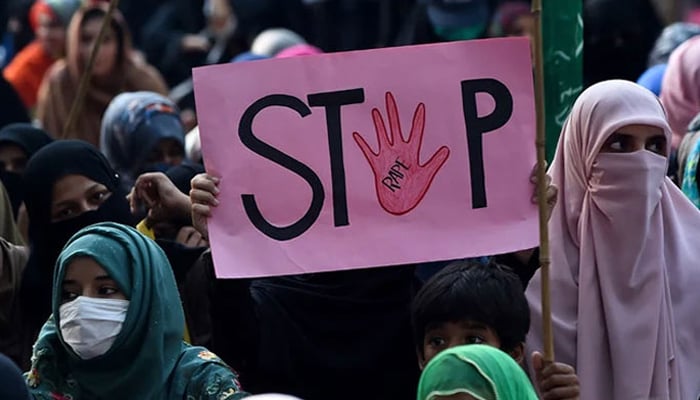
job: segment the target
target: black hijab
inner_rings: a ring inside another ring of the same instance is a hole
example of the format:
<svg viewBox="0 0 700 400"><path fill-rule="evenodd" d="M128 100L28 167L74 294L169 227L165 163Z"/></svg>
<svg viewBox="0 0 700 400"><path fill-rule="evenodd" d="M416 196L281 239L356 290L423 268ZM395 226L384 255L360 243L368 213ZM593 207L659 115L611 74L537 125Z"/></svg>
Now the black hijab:
<svg viewBox="0 0 700 400"><path fill-rule="evenodd" d="M12 144L21 148L24 152L27 159L30 159L38 150L52 142L52 138L43 130L35 127L28 123L12 123L0 129L0 147L6 144ZM7 190L12 204L12 208L15 216L16 217L23 198L22 179L22 174L13 172L0 171L0 178Z"/></svg>
<svg viewBox="0 0 700 400"><path fill-rule="evenodd" d="M584 79L586 86L605 80L614 79L622 79L634 81L647 69L647 58L662 28L661 22L653 6L649 0L585 0L584 5Z"/></svg>
<svg viewBox="0 0 700 400"><path fill-rule="evenodd" d="M0 127L13 123L20 122L30 122L30 120L28 112L16 91L8 81L4 78L3 74L0 74L0 104L3 104L0 108Z"/></svg>
<svg viewBox="0 0 700 400"><path fill-rule="evenodd" d="M129 210L129 205L119 184L119 177L102 154L93 146L87 142L71 140L54 142L42 148L30 159L24 174L24 197L29 219L30 257L23 276L20 292L21 304L25 321L32 335L36 334L51 312L52 277L55 262L61 250L70 237L82 228L96 223L109 221L131 225L135 222ZM73 174L84 176L107 187L113 194L96 210L87 212L70 219L51 223L51 207L54 184L62 177Z"/></svg>

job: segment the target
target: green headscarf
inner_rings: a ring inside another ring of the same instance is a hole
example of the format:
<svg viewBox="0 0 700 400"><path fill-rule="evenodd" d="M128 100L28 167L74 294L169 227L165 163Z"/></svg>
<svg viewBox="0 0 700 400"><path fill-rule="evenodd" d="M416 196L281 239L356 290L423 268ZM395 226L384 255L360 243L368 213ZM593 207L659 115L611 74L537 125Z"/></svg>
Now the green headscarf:
<svg viewBox="0 0 700 400"><path fill-rule="evenodd" d="M104 399L184 399L193 391L201 390L201 386L191 382L212 364L221 364L217 377L221 382L229 371L234 382L235 376L218 357L201 348L187 346L182 340L185 321L175 280L166 256L156 244L130 227L114 223L102 223L82 229L69 240L58 259L53 278L52 316L44 326L35 345L31 371L27 377L31 392L37 398L51 399L57 395L74 400L95 398ZM130 302L123 326L112 347L104 355L88 360L81 360L63 340L59 327L62 284L68 266L75 257L90 257L103 267L110 277L114 280ZM238 393L237 381L234 389L228 391Z"/></svg>
<svg viewBox="0 0 700 400"><path fill-rule="evenodd" d="M486 345L465 345L451 348L443 351L430 361L423 372L420 380L417 400L431 400L438 396L447 396L460 393L466 393L480 400L537 400L538 398L528 378L522 369L511 356L494 347Z"/></svg>

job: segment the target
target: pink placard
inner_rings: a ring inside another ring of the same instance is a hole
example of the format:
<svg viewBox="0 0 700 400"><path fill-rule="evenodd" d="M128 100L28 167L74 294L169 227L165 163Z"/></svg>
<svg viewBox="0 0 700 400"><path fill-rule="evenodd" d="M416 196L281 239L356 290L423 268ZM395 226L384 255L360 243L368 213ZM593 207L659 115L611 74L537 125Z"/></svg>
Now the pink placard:
<svg viewBox="0 0 700 400"><path fill-rule="evenodd" d="M529 40L513 38L394 48L203 67L194 70L195 95L204 156L209 174L221 177L219 203L208 225L217 276L226 278L259 277L425 262L503 253L537 246L537 209L531 202L533 187L528 178L535 163L535 110Z"/></svg>

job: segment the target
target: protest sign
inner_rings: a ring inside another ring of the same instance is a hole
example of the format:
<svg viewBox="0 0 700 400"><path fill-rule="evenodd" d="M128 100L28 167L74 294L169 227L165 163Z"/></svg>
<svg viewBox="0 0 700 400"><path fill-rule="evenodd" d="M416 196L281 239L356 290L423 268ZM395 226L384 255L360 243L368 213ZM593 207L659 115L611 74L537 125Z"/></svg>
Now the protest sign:
<svg viewBox="0 0 700 400"><path fill-rule="evenodd" d="M535 162L535 110L529 40L513 38L394 48L203 67L194 70L195 95L203 150L209 174L221 177L219 205L208 225L218 277L259 277L413 263L503 253L537 246L537 208L530 202L534 190L529 177Z"/></svg>

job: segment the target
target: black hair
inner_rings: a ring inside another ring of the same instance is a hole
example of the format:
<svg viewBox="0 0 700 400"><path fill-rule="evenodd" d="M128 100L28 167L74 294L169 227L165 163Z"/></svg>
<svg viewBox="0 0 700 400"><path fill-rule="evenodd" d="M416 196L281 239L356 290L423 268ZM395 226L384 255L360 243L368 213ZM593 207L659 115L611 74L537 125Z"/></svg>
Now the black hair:
<svg viewBox="0 0 700 400"><path fill-rule="evenodd" d="M411 313L415 344L420 354L422 354L424 336L431 325L464 320L469 320L487 325L499 336L502 351L511 352L524 341L530 327L530 314L528 305L520 279L510 268L494 263L484 264L474 261L457 261L447 266L432 277L420 290L413 301Z"/></svg>

